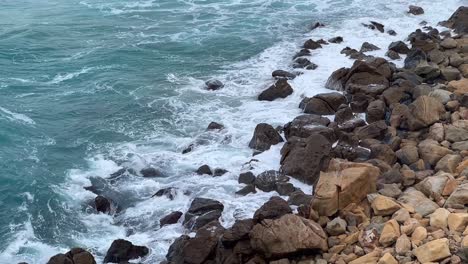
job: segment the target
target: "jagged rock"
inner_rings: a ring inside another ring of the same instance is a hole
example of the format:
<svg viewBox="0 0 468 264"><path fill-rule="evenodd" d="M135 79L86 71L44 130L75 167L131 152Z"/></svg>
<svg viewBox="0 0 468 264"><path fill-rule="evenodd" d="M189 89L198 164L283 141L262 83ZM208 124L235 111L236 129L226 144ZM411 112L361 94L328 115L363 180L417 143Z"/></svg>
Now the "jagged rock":
<svg viewBox="0 0 468 264"><path fill-rule="evenodd" d="M306 58L299 58L295 59L293 64L293 68L303 68L309 70L313 70L317 68L318 66Z"/></svg>
<svg viewBox="0 0 468 264"><path fill-rule="evenodd" d="M352 120L354 117L354 115L350 107L346 105L341 105L335 114L335 118L334 121L339 125L341 125L347 121Z"/></svg>
<svg viewBox="0 0 468 264"><path fill-rule="evenodd" d="M151 167L148 167L141 170L140 171L141 175L146 178L155 177L160 177L164 175L160 172L160 171L155 168Z"/></svg>
<svg viewBox="0 0 468 264"><path fill-rule="evenodd" d="M372 138L379 139L383 139L385 135L387 132L387 128L388 128L385 122L386 121L381 120L381 121L374 122L368 125L360 127L357 128L354 133L356 134L359 139L367 139Z"/></svg>
<svg viewBox="0 0 468 264"><path fill-rule="evenodd" d="M424 10L423 8L418 6L411 5L410 4L408 13L415 15L420 15L424 14Z"/></svg>
<svg viewBox="0 0 468 264"><path fill-rule="evenodd" d="M208 223L218 219L221 215L224 209L224 205L218 201L211 199L196 197L192 202L189 209L185 215L183 223L185 226L189 227L194 230L196 230L200 228Z"/></svg>
<svg viewBox="0 0 468 264"><path fill-rule="evenodd" d="M164 196L171 200L173 200L177 193L177 188L171 187L166 187L168 188L164 188L157 191L152 197L160 197Z"/></svg>
<svg viewBox="0 0 468 264"><path fill-rule="evenodd" d="M397 161L397 157L394 152L389 145L385 144L374 144L370 146L371 153L370 156L371 159L378 159L386 162L387 164L392 165Z"/></svg>
<svg viewBox="0 0 468 264"><path fill-rule="evenodd" d="M401 207L399 204L392 199L388 197L381 195L376 195L376 197L373 197L373 199L371 203L371 206L373 210L375 215L380 215L384 216L391 215L400 209Z"/></svg>
<svg viewBox="0 0 468 264"><path fill-rule="evenodd" d="M381 71L377 70L374 66L366 62L357 60L353 65L349 71L346 82L344 86L347 92L353 94L359 93L366 94L371 96L381 94L385 89L389 87L389 82L387 78L383 75Z"/></svg>
<svg viewBox="0 0 468 264"><path fill-rule="evenodd" d="M256 179L255 175L251 172L250 171L248 172L242 173L239 175L238 182L241 184L250 184L254 183L255 179Z"/></svg>
<svg viewBox="0 0 468 264"><path fill-rule="evenodd" d="M303 48L308 49L314 50L319 48L323 48L322 47L318 42L314 41L311 39L308 40L304 43Z"/></svg>
<svg viewBox="0 0 468 264"><path fill-rule="evenodd" d="M440 146L437 141L431 140L432 139L427 139L419 143L418 148L419 155L421 159L423 159L425 163L432 165L430 166L435 166L439 160L448 154L453 154L453 151L447 148Z"/></svg>
<svg viewBox="0 0 468 264"><path fill-rule="evenodd" d="M254 134L249 144L249 147L256 150L261 151L265 151L269 149L273 145L275 145L281 142L283 142L283 140L281 136L271 125L263 123L257 125L255 129Z"/></svg>
<svg viewBox="0 0 468 264"><path fill-rule="evenodd" d="M312 250L320 250L324 251L328 249L327 241L327 237L325 233L319 225L313 221L291 214L287 214L276 220L264 220L259 224L255 225L250 234L251 244L254 249L255 250L260 252L268 258L286 256Z"/></svg>
<svg viewBox="0 0 468 264"><path fill-rule="evenodd" d="M434 212L439 206L426 197L423 193L411 187L407 189L406 189L398 199L399 202L406 203L412 206L419 215L425 216L430 214Z"/></svg>
<svg viewBox="0 0 468 264"><path fill-rule="evenodd" d="M400 55L396 52L392 50L388 50L390 51L387 51L385 55L390 58L390 59L395 60L401 59Z"/></svg>
<svg viewBox="0 0 468 264"><path fill-rule="evenodd" d="M236 192L235 194L243 196L247 195L251 193L256 193L256 190L255 185L251 184L249 184L237 191Z"/></svg>
<svg viewBox="0 0 468 264"><path fill-rule="evenodd" d="M438 77L441 73L440 69L437 64L436 64L432 62L422 61L414 68L414 72L426 80L432 80Z"/></svg>
<svg viewBox="0 0 468 264"><path fill-rule="evenodd" d="M258 100L263 101L273 101L280 98L285 98L293 93L293 89L292 88L289 84L286 79L281 79L267 89L262 92L258 97Z"/></svg>
<svg viewBox="0 0 468 264"><path fill-rule="evenodd" d="M221 124L216 122L212 122L208 125L207 130L220 130L224 129L224 126Z"/></svg>
<svg viewBox="0 0 468 264"><path fill-rule="evenodd" d="M331 144L325 137L319 134L314 134L303 140L296 143L287 142L281 151L281 171L288 175L306 183L313 184L317 181L321 168L326 165L331 149Z"/></svg>
<svg viewBox="0 0 468 264"><path fill-rule="evenodd" d="M450 28L454 29L455 32L459 34L467 34L468 32L468 7L464 6L460 6L455 12L449 19L446 23L443 23Z"/></svg>
<svg viewBox="0 0 468 264"><path fill-rule="evenodd" d="M442 69L441 70L441 75L445 80L449 81L458 80L461 78L461 74L459 70L457 68L451 67L447 67Z"/></svg>
<svg viewBox="0 0 468 264"><path fill-rule="evenodd" d="M111 208L111 202L106 198L100 195L98 195L95 199L94 201L96 210L99 212L106 213L110 212Z"/></svg>
<svg viewBox="0 0 468 264"><path fill-rule="evenodd" d="M422 62L426 62L427 60L427 54L423 51L420 49L414 48L409 51L407 56L404 61L404 68L407 69L413 69Z"/></svg>
<svg viewBox="0 0 468 264"><path fill-rule="evenodd" d="M297 190L289 194L288 204L289 202L289 204L297 206L306 205L308 206L313 198L313 197L314 196L305 194L304 192L300 190Z"/></svg>
<svg viewBox="0 0 468 264"><path fill-rule="evenodd" d="M327 233L331 236L337 236L345 233L346 231L347 224L345 220L344 220L339 217L337 217L331 221L327 223L326 228Z"/></svg>
<svg viewBox="0 0 468 264"><path fill-rule="evenodd" d="M297 76L296 75L287 71L281 70L276 70L272 72L272 77L276 78L280 78L293 79Z"/></svg>
<svg viewBox="0 0 468 264"><path fill-rule="evenodd" d="M459 185L455 190L449 197L446 202L445 207L449 207L457 205L461 205L465 207L468 205L468 183L464 183L464 184Z"/></svg>
<svg viewBox="0 0 468 264"><path fill-rule="evenodd" d="M160 219L160 227L162 227L166 225L169 225L177 223L180 218L182 217L183 213L179 211L174 211Z"/></svg>
<svg viewBox="0 0 468 264"><path fill-rule="evenodd" d="M296 191L296 189L293 184L286 182L280 182L276 183L276 190L278 193L278 194L282 196L289 195L295 191Z"/></svg>
<svg viewBox="0 0 468 264"><path fill-rule="evenodd" d="M420 122L426 127L431 125L439 121L442 117L445 112L445 109L442 103L436 99L428 96L419 96L411 105L410 103L409 109L415 119Z"/></svg>
<svg viewBox="0 0 468 264"><path fill-rule="evenodd" d="M415 146L404 146L395 153L399 161L403 164L410 165L418 161L419 159L418 148Z"/></svg>
<svg viewBox="0 0 468 264"><path fill-rule="evenodd" d="M276 190L276 187L278 183L283 182L287 182L289 179L281 173L277 171L273 170L269 170L262 173L257 176L254 181L255 186L259 189L265 192L270 192Z"/></svg>
<svg viewBox="0 0 468 264"><path fill-rule="evenodd" d="M208 90L217 90L224 87L224 85L221 81L214 79L212 80L210 80L205 83L207 91Z"/></svg>
<svg viewBox="0 0 468 264"><path fill-rule="evenodd" d="M390 50L400 54L407 54L411 51L410 50L406 44L404 42L400 41L395 41L397 42L393 42L389 45L388 50Z"/></svg>
<svg viewBox="0 0 468 264"><path fill-rule="evenodd" d="M117 239L119 240L114 240L107 252L104 259L104 263L114 262L115 263L127 262L129 260L135 259L146 256L149 252L148 248L144 246L135 246L129 241L121 239Z"/></svg>
<svg viewBox="0 0 468 264"><path fill-rule="evenodd" d="M364 53L365 52L371 51L380 50L380 48L368 42L364 42L361 47L360 50L360 52Z"/></svg>
<svg viewBox="0 0 468 264"><path fill-rule="evenodd" d="M325 85L325 87L332 90L343 91L344 89L347 78L348 72L349 74L349 69L347 68L340 68L332 73L332 74L328 79Z"/></svg>
<svg viewBox="0 0 468 264"><path fill-rule="evenodd" d="M366 163L354 163L341 160L333 159L330 164L326 172L321 172L319 181L315 188L315 195L311 206L321 215L326 216L330 216L334 214L340 209L344 208L351 203L358 203L364 199L368 194L376 191L376 182L380 172L378 168Z"/></svg>
<svg viewBox="0 0 468 264"><path fill-rule="evenodd" d="M284 133L287 140L293 137L306 138L314 134L321 134L326 137L333 141L334 137L334 133L333 129L326 127L330 124L330 120L328 118L317 115L311 114L297 116L293 121L287 123L284 127Z"/></svg>
<svg viewBox="0 0 468 264"><path fill-rule="evenodd" d="M73 248L68 252L64 254L58 254L50 258L47 264L96 264L96 262L92 254L85 250L81 248Z"/></svg>
<svg viewBox="0 0 468 264"><path fill-rule="evenodd" d="M451 256L449 245L449 241L446 237L441 239L433 240L413 250L413 253L417 258L420 263L426 263L438 261Z"/></svg>
<svg viewBox="0 0 468 264"><path fill-rule="evenodd" d="M433 227L440 228L442 229L447 228L448 222L448 217L450 213L449 211L443 208L437 208L430 216L430 225Z"/></svg>
<svg viewBox="0 0 468 264"><path fill-rule="evenodd" d="M468 225L468 213L453 213L449 214L447 221L450 231L455 232L463 232Z"/></svg>
<svg viewBox="0 0 468 264"><path fill-rule="evenodd" d="M435 170L438 171L443 171L451 173L455 173L457 165L461 162L462 158L458 155L448 154L441 159L439 161L436 165Z"/></svg>
<svg viewBox="0 0 468 264"><path fill-rule="evenodd" d="M402 234L397 240L395 246L395 250L397 254L402 255L407 255L405 254L411 251L411 242L407 235L406 234Z"/></svg>
<svg viewBox="0 0 468 264"><path fill-rule="evenodd" d="M257 210L254 215L254 220L258 222L259 222L265 219L275 219L279 218L284 215L292 213L292 211L288 203L284 199L274 196L276 197L271 197L269 201L268 201Z"/></svg>
<svg viewBox="0 0 468 264"><path fill-rule="evenodd" d="M248 239L249 234L253 227L255 223L253 219L246 219L244 220L236 220L236 221L231 228L227 229L223 234L221 238L221 242L226 246L231 247L235 245L237 241Z"/></svg>
<svg viewBox="0 0 468 264"><path fill-rule="evenodd" d="M395 243L400 235L400 227L397 221L393 219L387 222L386 222L381 233L379 240L379 242L382 246L386 247L390 246Z"/></svg>

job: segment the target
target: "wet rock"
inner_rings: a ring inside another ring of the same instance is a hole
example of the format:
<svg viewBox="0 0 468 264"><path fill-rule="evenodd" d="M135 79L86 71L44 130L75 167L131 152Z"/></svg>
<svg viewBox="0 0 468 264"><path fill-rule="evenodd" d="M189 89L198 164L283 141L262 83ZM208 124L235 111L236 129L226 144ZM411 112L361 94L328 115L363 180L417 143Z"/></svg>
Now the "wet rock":
<svg viewBox="0 0 468 264"><path fill-rule="evenodd" d="M151 167L147 167L149 168L145 168L140 171L141 175L146 178L153 177L162 177L163 175L160 171L155 168Z"/></svg>
<svg viewBox="0 0 468 264"><path fill-rule="evenodd" d="M297 76L296 75L287 71L281 70L276 70L272 72L272 77L276 78L280 78L293 79Z"/></svg>
<svg viewBox="0 0 468 264"><path fill-rule="evenodd" d="M364 42L361 47L360 50L360 52L364 53L365 52L371 51L380 50L380 48L368 42Z"/></svg>
<svg viewBox="0 0 468 264"><path fill-rule="evenodd" d="M292 211L287 202L283 199L279 197L273 196L275 197L272 197L254 213L254 215L253 219L258 222L259 222L265 219L275 219L279 218L284 215L292 213Z"/></svg>
<svg viewBox="0 0 468 264"><path fill-rule="evenodd" d="M340 68L332 73L332 74L328 79L325 85L325 87L332 90L343 91L345 87L345 85L349 71L349 69L347 68Z"/></svg>
<svg viewBox="0 0 468 264"><path fill-rule="evenodd" d="M180 218L182 217L183 213L179 211L174 211L160 219L160 227L162 227L166 225L169 225L177 223Z"/></svg>
<svg viewBox="0 0 468 264"><path fill-rule="evenodd" d="M368 194L376 191L376 181L381 171L376 167L366 163L356 163L335 159L330 162L328 169L320 174L320 179L315 189L315 196L311 206L321 215L326 216L330 216L334 214L340 209L342 209L352 203L360 203Z"/></svg>
<svg viewBox="0 0 468 264"><path fill-rule="evenodd" d="M96 262L93 256L87 251L81 248L73 248L68 252L64 254L58 254L50 258L47 264L96 264Z"/></svg>
<svg viewBox="0 0 468 264"><path fill-rule="evenodd" d="M382 139L385 137L388 128L385 122L386 121L381 120L381 121L374 122L368 125L356 128L355 133L359 139L367 139L371 138L378 139Z"/></svg>
<svg viewBox="0 0 468 264"><path fill-rule="evenodd" d="M450 18L444 24L444 26L454 29L455 32L459 34L467 34L468 32L468 7L464 6L460 6Z"/></svg>
<svg viewBox="0 0 468 264"><path fill-rule="evenodd" d="M392 36L396 36L397 34L398 33L394 30L388 30L387 33Z"/></svg>
<svg viewBox="0 0 468 264"><path fill-rule="evenodd" d="M340 217L336 217L331 221L327 223L326 228L326 232L331 236L337 236L345 233L346 231L347 224L345 220L341 219Z"/></svg>
<svg viewBox="0 0 468 264"><path fill-rule="evenodd" d="M260 252L268 258L286 256L293 254L297 254L314 250L320 250L324 251L328 249L327 241L327 237L325 233L319 225L313 221L291 214L289 214L275 220L265 220L260 224L255 225L250 234L252 247L256 250Z"/></svg>
<svg viewBox="0 0 468 264"><path fill-rule="evenodd" d="M334 114L338 110L339 106L346 103L346 97L340 93L334 92L328 93L318 94L311 98L304 98L299 106L305 113L321 115L330 115Z"/></svg>
<svg viewBox="0 0 468 264"><path fill-rule="evenodd" d="M289 194L289 196L288 203L292 205L298 206L305 205L309 205L313 197L312 195L308 195L304 193L304 192L300 190L297 190Z"/></svg>
<svg viewBox="0 0 468 264"><path fill-rule="evenodd" d="M237 191L236 192L237 196L238 195L244 196L247 195L251 193L256 193L256 189L254 185L252 184L248 184L248 185L244 187Z"/></svg>
<svg viewBox="0 0 468 264"><path fill-rule="evenodd" d="M106 263L112 262L117 263L126 262L130 260L135 259L146 256L149 252L148 248L144 246L135 246L129 241L121 239L117 239L119 240L114 240L107 252L103 262Z"/></svg>
<svg viewBox="0 0 468 264"><path fill-rule="evenodd" d="M286 182L280 182L276 183L276 190L278 193L278 194L282 196L289 195L295 191L296 191L296 189L293 184Z"/></svg>
<svg viewBox="0 0 468 264"><path fill-rule="evenodd" d="M320 48L322 48L321 44L317 43L319 42L314 41L311 39L308 40L304 43L303 48L308 49L314 50Z"/></svg>
<svg viewBox="0 0 468 264"><path fill-rule="evenodd" d="M332 43L336 43L338 44L342 42L343 42L343 37L339 36L337 37L335 37L328 40L328 42Z"/></svg>
<svg viewBox="0 0 468 264"><path fill-rule="evenodd" d="M411 5L410 4L408 13L415 15L420 15L424 14L424 10L423 8L418 6Z"/></svg>
<svg viewBox="0 0 468 264"><path fill-rule="evenodd" d="M257 188L265 192L269 192L277 190L276 189L277 184L281 182L287 182L289 179L285 176L279 172L274 170L270 170L262 173L258 175L255 179L254 183Z"/></svg>
<svg viewBox="0 0 468 264"><path fill-rule="evenodd" d="M335 118L334 121L339 125L341 125L347 121L352 120L354 117L354 115L350 107L346 105L341 105L335 114Z"/></svg>
<svg viewBox="0 0 468 264"><path fill-rule="evenodd" d="M229 172L225 169L220 168L216 168L214 171L213 175L214 177L218 177L223 175Z"/></svg>
<svg viewBox="0 0 468 264"><path fill-rule="evenodd" d="M420 49L414 48L410 50L404 62L404 68L407 69L413 69L421 63L427 61L427 54L423 51Z"/></svg>
<svg viewBox="0 0 468 264"><path fill-rule="evenodd" d="M255 223L253 219L247 219L243 220L236 220L236 221L231 228L227 229L223 234L221 238L221 242L226 246L229 247L235 246L236 242L241 240L248 239L250 231L251 231Z"/></svg>
<svg viewBox="0 0 468 264"><path fill-rule="evenodd" d="M310 30L312 30L316 29L320 27L324 27L325 25L320 22L314 22L316 23L312 23L309 27Z"/></svg>
<svg viewBox="0 0 468 264"><path fill-rule="evenodd" d="M207 91L208 90L217 90L224 87L224 85L221 81L217 80L213 79L215 80L210 80L205 83Z"/></svg>
<svg viewBox="0 0 468 264"><path fill-rule="evenodd" d="M271 125L263 123L261 123L256 126L253 137L250 142L249 145L250 148L260 151L265 151L269 149L273 145L275 145L281 142L283 142L283 140L281 136Z"/></svg>
<svg viewBox="0 0 468 264"><path fill-rule="evenodd" d="M212 122L208 125L207 130L220 130L224 129L224 126L221 124L216 122Z"/></svg>
<svg viewBox="0 0 468 264"><path fill-rule="evenodd" d="M167 187L169 188L164 188L157 191L152 197L160 197L164 196L171 200L173 200L175 197L177 193L177 192L176 188L172 187Z"/></svg>
<svg viewBox="0 0 468 264"><path fill-rule="evenodd" d="M387 51L385 55L390 58L390 59L395 60L401 59L400 55L396 52L392 50L388 50L390 51Z"/></svg>
<svg viewBox="0 0 468 264"><path fill-rule="evenodd" d="M186 226L191 227L194 231L200 228L208 223L218 219L221 215L224 209L224 205L218 201L211 199L197 197L193 200L189 209L185 215L185 218L183 224Z"/></svg>
<svg viewBox="0 0 468 264"><path fill-rule="evenodd" d="M293 68L303 68L309 70L315 70L318 66L306 58L298 58L296 59L295 59L293 64Z"/></svg>
<svg viewBox="0 0 468 264"><path fill-rule="evenodd" d="M280 98L285 98L293 93L293 89L292 88L289 84L286 79L281 79L267 89L262 92L258 97L258 100L263 101L273 101Z"/></svg>
<svg viewBox="0 0 468 264"><path fill-rule="evenodd" d="M295 143L288 142L281 150L281 171L288 175L306 183L313 184L317 181L321 168L326 165L331 149L331 144L324 136L317 134L309 136L306 140L300 140Z"/></svg>
<svg viewBox="0 0 468 264"><path fill-rule="evenodd" d="M255 179L255 175L251 172L250 171L248 172L242 173L239 175L238 182L241 184L250 184L254 183Z"/></svg>
<svg viewBox="0 0 468 264"><path fill-rule="evenodd" d="M213 173L211 169L208 165L203 165L197 169L196 173L199 175L213 175Z"/></svg>
<svg viewBox="0 0 468 264"><path fill-rule="evenodd" d="M406 44L404 42L400 41L395 41L397 42L393 42L389 45L388 49L392 51L396 52L400 54L407 54L411 51L410 50Z"/></svg>
<svg viewBox="0 0 468 264"><path fill-rule="evenodd" d="M353 65L348 74L346 82L344 86L347 92L353 94L359 93L366 94L371 96L381 94L385 89L389 87L389 82L385 75L375 67L367 62L361 61L356 61Z"/></svg>
<svg viewBox="0 0 468 264"><path fill-rule="evenodd" d="M96 210L99 212L105 213L109 213L111 209L111 202L106 198L100 195L96 197L94 201Z"/></svg>
<svg viewBox="0 0 468 264"><path fill-rule="evenodd" d="M284 126L284 133L287 140L290 141L291 137L307 138L312 135L319 134L325 137L331 141L335 141L335 136L333 128L326 127L330 124L330 120L328 118L312 114L307 115L301 115L297 117L292 121L288 123Z"/></svg>

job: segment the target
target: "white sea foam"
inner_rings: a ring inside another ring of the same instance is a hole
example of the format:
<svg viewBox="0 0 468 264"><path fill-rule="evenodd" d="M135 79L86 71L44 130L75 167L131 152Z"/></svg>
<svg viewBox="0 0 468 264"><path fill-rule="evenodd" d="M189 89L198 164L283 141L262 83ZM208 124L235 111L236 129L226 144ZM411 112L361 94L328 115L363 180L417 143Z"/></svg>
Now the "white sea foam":
<svg viewBox="0 0 468 264"><path fill-rule="evenodd" d="M19 122L24 123L31 125L35 125L35 121L26 115L25 114L17 113L11 111L3 107L0 107L0 114L4 117L11 121Z"/></svg>
<svg viewBox="0 0 468 264"><path fill-rule="evenodd" d="M110 146L105 155L98 155L89 159L89 170L69 170L68 181L60 190L68 199L68 203L89 231L75 237L78 244L89 246L96 254L99 263L113 239L124 238L136 244L145 245L151 248L151 255L144 259L144 263L156 263L163 259L172 241L186 231L180 223L159 229L157 223L161 217L175 210L186 211L194 197L200 196L220 200L225 206L221 221L224 226L229 226L237 219L248 218L270 197L278 194L260 192L241 197L234 194L241 186L237 182L238 173L250 170L257 174L270 169L279 169L281 143L262 154L252 157L252 151L247 146L256 124L263 122L281 126L301 113L298 105L302 97L329 91L324 88L325 81L335 69L352 66L353 61L339 53L346 46L358 49L365 40L382 48L369 54L383 57L390 42L403 39L416 28L420 21L425 20L432 26L449 17L462 1L421 1L417 3L425 8L426 14L416 17L405 13L411 1L379 2L356 0L350 5L344 1L319 1L318 8L321 12L340 13L340 9L347 10L373 9L372 13L360 14L358 19L339 17L327 26L308 33L301 39L287 39L272 46L253 58L226 66L214 77L224 82L226 87L216 92L202 90L204 80L170 74L166 77L171 83L178 86L179 96L167 99L165 106L178 112L174 119L165 121L171 124L172 131L156 131L154 135L149 135L142 141ZM170 174L165 178L150 179L132 176L111 186L127 197L138 197L134 204L114 217L102 214L83 213L79 209L82 204L94 198L94 194L81 188L90 185L90 178L98 176L104 178L123 167L129 167L139 170L150 164ZM320 66L315 71L307 71L290 82L295 92L289 97L271 102L260 102L255 99L256 95L274 82L270 74L277 69L291 70L291 58L307 38L328 39L336 36L344 36L344 42L340 44L331 44L313 52L310 60ZM226 168L229 172L223 176L214 178L187 173L194 170L203 163L215 168ZM367 23L373 19L398 32L397 37L364 28L360 23ZM0 256L13 255L28 241L36 239L28 230ZM172 201L164 197L151 197L158 189L167 187L176 187L181 189ZM202 132L210 121L220 121L227 128L218 134ZM208 144L200 144L190 153L182 155L180 151L196 138L207 140ZM41 257L66 250L38 245ZM309 194L313 188L292 179L293 184ZM190 9L197 10L196 3L188 2ZM112 10L109 5L101 5L101 9ZM67 79L66 75L59 77L59 82ZM28 258L29 264L40 263ZM213 7L222 10L218 4L212 3ZM191 195L184 195L182 191L190 191ZM132 235L127 235L127 229L132 229ZM402 60L394 62L401 66ZM237 0L233 4L244 2ZM94 8L94 4L86 3Z"/></svg>

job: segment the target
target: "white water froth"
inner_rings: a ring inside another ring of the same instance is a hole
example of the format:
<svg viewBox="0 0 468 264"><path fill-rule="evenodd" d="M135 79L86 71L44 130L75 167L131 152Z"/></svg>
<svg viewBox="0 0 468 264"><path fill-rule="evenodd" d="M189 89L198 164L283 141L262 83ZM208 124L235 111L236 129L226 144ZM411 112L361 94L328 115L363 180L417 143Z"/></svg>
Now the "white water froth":
<svg viewBox="0 0 468 264"><path fill-rule="evenodd" d="M157 223L161 217L175 210L186 211L194 197L212 198L221 201L225 207L221 221L227 228L237 219L252 217L255 210L276 193L259 192L238 198L234 193L242 187L237 182L238 173L250 170L255 174L272 169L279 170L280 150L283 144L278 144L262 154L252 157L252 151L247 146L256 125L261 122L269 123L274 126L283 125L300 114L299 103L303 97L329 91L323 86L332 72L341 67L350 67L353 62L339 52L346 46L358 49L364 41L368 41L382 49L367 54L383 57L390 43L404 38L418 27L419 22L425 20L435 27L439 21L447 19L462 2L454 0L442 1L419 1L418 5L423 6L426 13L418 17L406 14L409 1L399 1L376 4L375 13L352 20L343 18L335 23L308 33L302 39L286 40L267 49L256 57L226 66L215 78L220 79L226 87L216 92L202 90L204 80L177 76L176 72L167 77L173 84L186 84L178 90L180 96L168 100L167 104L180 112L175 120L170 120L171 124L179 124L177 132L188 132L192 137L184 137L168 133L149 135L144 142L134 142L111 147L108 155L97 155L89 160L90 169L86 170L69 170L69 180L64 188L63 195L68 198L68 202L89 231L75 238L78 244L86 246L96 253L99 262L114 239L124 238L138 245L145 245L151 248L151 255L144 259L144 263L157 263L162 260L173 240L187 231L179 224L159 228ZM137 170L152 165L170 171L170 177L153 179L132 177L114 187L120 192L141 198L136 204L115 217L102 214L88 214L80 212L80 205L95 198L94 194L82 188L91 184L89 177L99 176L104 178L123 167L130 167ZM291 58L307 38L327 39L337 36L344 36L344 43L324 45L322 49L313 51L310 60L320 66L315 71L307 71L290 82L295 91L291 96L272 102L261 102L256 100L256 95L273 83L271 72L277 69L291 70ZM226 168L230 173L214 178L187 173L204 164L208 164L214 168ZM30 230L16 239L0 257L16 255L20 247L35 239ZM394 29L399 35L393 36L364 28L360 23L367 23L372 20L386 24L386 29ZM210 137L209 144L197 146L192 152L182 156L179 152L201 134ZM164 197L150 198L158 189L167 187L176 187L181 189L172 201ZM227 128L219 134L208 134L202 131L210 121L219 121ZM38 244L37 249L41 251L40 256L50 255L66 250ZM335 1L323 1L318 8L323 12L331 12ZM294 185L309 193L313 187L291 180ZM135 232L129 235L122 222L133 224ZM353 7L358 9L360 5L375 5L367 1L353 1ZM30 264L45 262L39 256L40 262L28 259ZM183 195L182 190L191 191L189 196ZM403 63L402 59L393 62L399 66ZM67 76L61 76L58 81L66 80ZM19 262L25 258L15 257Z"/></svg>
<svg viewBox="0 0 468 264"><path fill-rule="evenodd" d="M29 124L30 125L34 125L35 123L35 121L26 115L25 114L17 113L11 111L3 107L0 107L0 114L4 117L11 121L12 121Z"/></svg>

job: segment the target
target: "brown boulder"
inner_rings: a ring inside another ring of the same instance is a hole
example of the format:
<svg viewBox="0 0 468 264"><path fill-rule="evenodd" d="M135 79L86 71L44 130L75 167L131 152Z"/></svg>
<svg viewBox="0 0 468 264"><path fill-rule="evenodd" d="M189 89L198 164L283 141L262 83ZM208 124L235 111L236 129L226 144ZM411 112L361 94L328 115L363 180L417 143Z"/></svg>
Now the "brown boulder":
<svg viewBox="0 0 468 264"><path fill-rule="evenodd" d="M87 251L81 248L73 248L68 252L64 254L58 254L49 259L50 260L46 263L49 264L96 264L96 262L93 256Z"/></svg>
<svg viewBox="0 0 468 264"><path fill-rule="evenodd" d="M463 34L467 34L468 32L468 7L466 6L460 6L455 12L449 19L449 20L444 23L444 25L455 30L456 33Z"/></svg>
<svg viewBox="0 0 468 264"><path fill-rule="evenodd" d="M380 120L384 120L386 111L386 106L384 102L380 100L376 100L371 102L370 102L367 108L366 115L366 121L369 123L375 122Z"/></svg>
<svg viewBox="0 0 468 264"><path fill-rule="evenodd" d="M130 241L120 239L113 241L113 242L108 250L104 259L104 263L110 263L108 262L118 263L125 262L132 259L135 259L146 256L149 252L148 248L144 246L134 246Z"/></svg>
<svg viewBox="0 0 468 264"><path fill-rule="evenodd" d="M268 201L257 210L254 215L254 220L259 222L266 219L276 219L286 214L288 214L292 213L292 211L288 203L283 199L279 197L271 197L269 201Z"/></svg>
<svg viewBox="0 0 468 264"><path fill-rule="evenodd" d="M355 163L336 159L332 159L326 172L321 172L319 181L315 187L315 195L312 201L312 208L318 212L321 216L330 216L334 214L340 209L344 208L351 203L359 204L368 194L376 191L376 182L380 172L378 168L366 163Z"/></svg>
<svg viewBox="0 0 468 264"><path fill-rule="evenodd" d="M335 113L341 105L346 103L346 97L340 93L333 92L329 93L318 94L311 98L304 98L299 106L305 113L323 115L331 115Z"/></svg>
<svg viewBox="0 0 468 264"><path fill-rule="evenodd" d="M326 127L330 124L330 120L328 118L317 115L311 114L307 114L298 116L292 121L284 125L284 133L287 140L292 137L306 138L314 134L320 134L324 136L330 140L330 141L334 141L335 137L333 129Z"/></svg>
<svg viewBox="0 0 468 264"><path fill-rule="evenodd" d="M251 245L253 249L261 253L268 258L277 258L315 250L328 251L327 237L320 225L313 221L297 216L298 215L287 214L276 220L265 220L255 226L250 233Z"/></svg>
<svg viewBox="0 0 468 264"><path fill-rule="evenodd" d="M271 125L263 123L257 125L255 129L254 134L249 144L249 147L256 150L261 151L265 151L269 149L273 145L275 145L281 142L283 142L283 140L281 136Z"/></svg>
<svg viewBox="0 0 468 264"><path fill-rule="evenodd" d="M293 89L292 88L289 84L286 79L279 79L278 81L267 89L262 92L258 97L258 100L263 101L273 101L279 98L285 98L293 93Z"/></svg>
<svg viewBox="0 0 468 264"><path fill-rule="evenodd" d="M428 96L419 96L409 107L409 109L415 119L419 121L427 127L435 123L440 120L442 116L445 112L445 109L442 103L436 99Z"/></svg>
<svg viewBox="0 0 468 264"><path fill-rule="evenodd" d="M438 142L433 140L427 139L419 143L418 148L419 156L423 159L425 163L435 166L440 159L441 159L448 154L453 154L453 151L447 148L440 146Z"/></svg>
<svg viewBox="0 0 468 264"><path fill-rule="evenodd" d="M439 206L428 198L421 192L411 187L407 189L406 189L398 199L399 202L408 204L412 206L415 210L415 212L423 216L426 216L434 212Z"/></svg>

